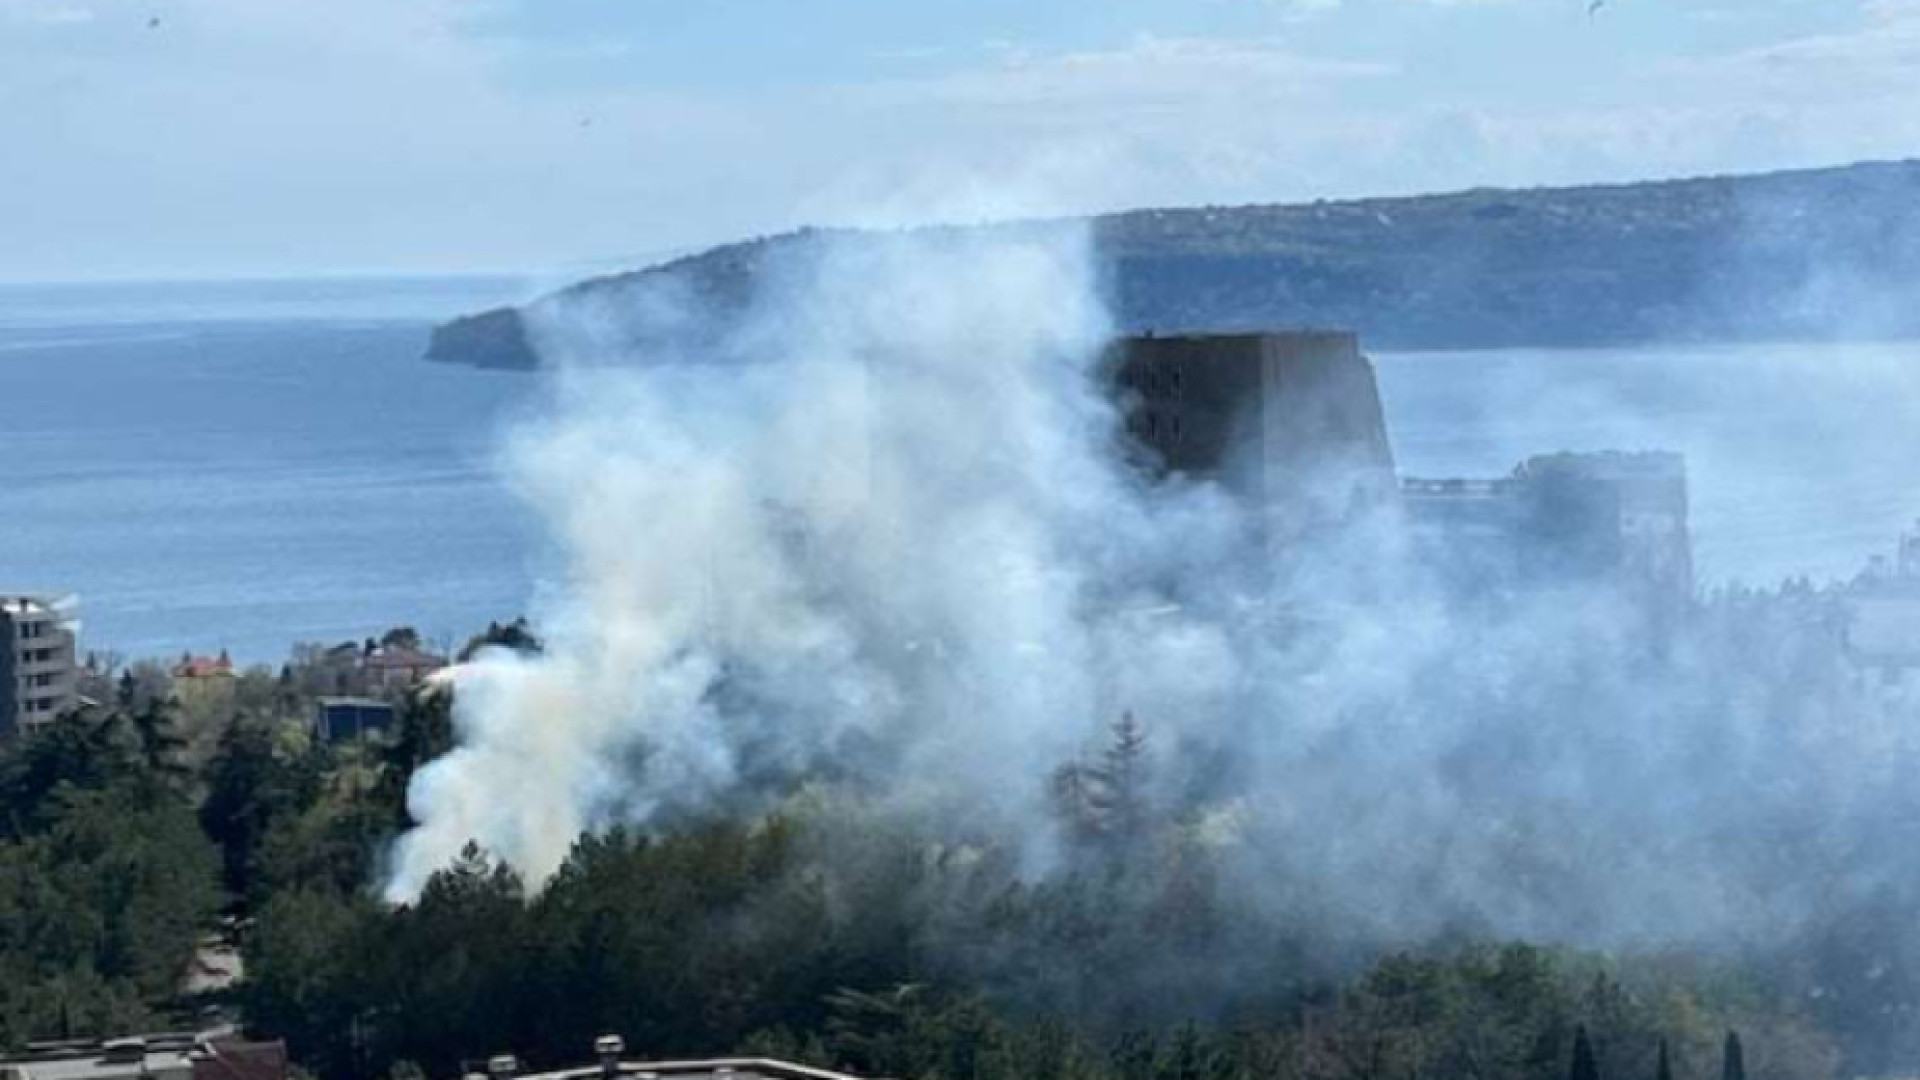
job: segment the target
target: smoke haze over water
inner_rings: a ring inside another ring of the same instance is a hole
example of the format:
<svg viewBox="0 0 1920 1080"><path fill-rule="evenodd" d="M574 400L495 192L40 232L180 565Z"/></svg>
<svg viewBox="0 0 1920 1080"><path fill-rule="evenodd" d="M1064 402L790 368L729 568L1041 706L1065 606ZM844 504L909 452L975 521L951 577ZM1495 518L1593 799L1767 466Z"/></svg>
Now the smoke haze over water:
<svg viewBox="0 0 1920 1080"><path fill-rule="evenodd" d="M583 830L771 806L802 776L847 779L887 805L935 812L957 835L1017 845L1029 873L1048 872L1056 829L1046 798L1053 769L1086 753L1125 710L1142 718L1155 753L1153 799L1177 812L1251 906L1326 925L1358 941L1408 941L1456 927L1591 943L1741 945L1789 934L1911 879L1916 707L1911 688L1864 680L1841 659L1819 598L1714 602L1681 630L1662 629L1614 589L1572 582L1491 602L1447 588L1412 558L1390 512L1278 557L1292 573L1277 575L1250 513L1208 484L1147 484L1120 462L1116 417L1096 370L1108 329L1085 235L1068 228L969 236L940 232L812 246L780 268L741 329L686 351L637 353L612 312L572 309L543 328L543 348L560 366L549 417L514 437L511 476L569 560L568 578L535 611L549 649L537 657L492 653L457 671L459 748L417 775L409 804L420 825L395 848L389 898L407 900L471 838L543 881ZM697 318L664 300L653 318Z"/></svg>

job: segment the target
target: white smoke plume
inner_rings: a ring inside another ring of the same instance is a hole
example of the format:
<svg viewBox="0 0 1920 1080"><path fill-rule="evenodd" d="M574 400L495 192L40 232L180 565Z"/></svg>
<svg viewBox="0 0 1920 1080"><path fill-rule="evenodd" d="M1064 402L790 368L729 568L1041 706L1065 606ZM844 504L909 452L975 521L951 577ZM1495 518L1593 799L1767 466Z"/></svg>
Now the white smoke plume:
<svg viewBox="0 0 1920 1080"><path fill-rule="evenodd" d="M1254 516L1211 484L1147 481L1125 464L1100 358L1110 332L1086 233L1063 227L814 239L762 267L747 313L703 334L700 297L663 295L544 312L542 352L558 369L552 410L513 440L511 475L564 554L568 573L534 614L548 647L541 655L488 654L456 672L458 748L417 775L409 806L420 825L397 844L387 895L408 900L471 839L543 882L584 830L755 808L807 776L852 777L872 796L940 814L960 834L1017 839L1030 867L1044 867L1057 818L1042 812L1055 768L1084 754L1126 710L1149 726L1157 792L1221 853L1221 877L1249 907L1360 942L1411 941L1455 929L1587 942L1730 944L1781 939L1917 875L1892 823L1920 820L1920 729L1914 686L1867 680L1845 663L1821 597L1721 598L1662 631L1618 592L1573 580L1499 599L1431 572L1389 512L1285 553L1269 551Z"/></svg>
<svg viewBox="0 0 1920 1080"><path fill-rule="evenodd" d="M722 342L687 352L634 346L589 310L559 312L544 345L562 369L552 417L519 433L509 457L516 484L557 535L569 574L538 619L549 648L537 657L493 652L456 672L459 748L418 775L409 804L420 826L398 844L388 895L405 899L473 839L539 882L552 873L582 830L722 807L766 773L870 768L933 779L976 811L1018 820L1044 792L1045 776L1126 704L1197 703L1233 684L1232 657L1218 634L1165 609L1165 587L1231 548L1241 532L1230 503L1204 490L1148 489L1118 463L1112 407L1095 371L1108 331L1083 229L1062 227L986 239L931 232L815 249L793 263L742 328Z"/></svg>

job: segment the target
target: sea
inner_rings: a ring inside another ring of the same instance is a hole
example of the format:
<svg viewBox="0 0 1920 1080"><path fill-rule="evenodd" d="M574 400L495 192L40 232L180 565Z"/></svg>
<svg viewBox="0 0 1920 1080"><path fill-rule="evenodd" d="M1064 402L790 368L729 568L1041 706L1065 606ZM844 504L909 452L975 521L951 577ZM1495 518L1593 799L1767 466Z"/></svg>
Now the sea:
<svg viewBox="0 0 1920 1080"><path fill-rule="evenodd" d="M226 650L243 662L278 663L296 643L356 640L404 624L443 644L522 613L555 564L539 525L503 484L496 456L502 433L538 406L539 378L424 362L421 355L436 320L525 297L526 283L496 278L33 286L0 286L0 591L77 596L83 648L141 658ZM1920 343L1779 344L1375 354L1383 401L1402 473L1430 477L1504 475L1529 455L1559 450L1674 449L1689 456L1698 572L1708 586L1844 580L1920 519Z"/></svg>

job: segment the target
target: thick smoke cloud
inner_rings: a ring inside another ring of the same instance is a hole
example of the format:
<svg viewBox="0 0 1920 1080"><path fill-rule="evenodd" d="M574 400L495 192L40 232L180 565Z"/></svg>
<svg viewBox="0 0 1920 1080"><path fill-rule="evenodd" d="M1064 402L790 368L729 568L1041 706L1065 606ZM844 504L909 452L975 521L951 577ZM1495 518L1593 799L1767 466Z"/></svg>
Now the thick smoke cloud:
<svg viewBox="0 0 1920 1080"><path fill-rule="evenodd" d="M1085 235L1054 228L969 235L936 232L805 245L765 279L746 318L721 335L636 334L630 312L559 311L541 336L560 366L552 413L514 439L511 475L553 531L569 571L539 611L544 655L488 654L457 672L460 748L420 773L409 802L420 825L397 846L388 896L404 901L471 839L541 881L583 830L772 806L800 777L844 778L881 801L1017 849L1029 874L1049 872L1059 831L1047 794L1055 768L1091 752L1123 712L1141 718L1154 753L1152 800L1210 851L1241 904L1373 945L1463 930L1590 943L1747 945L1781 940L1913 878L1904 829L1920 808L1907 776L1920 756L1912 688L1863 678L1837 649L1832 609L1820 595L1717 598L1674 626L1604 581L1572 580L1513 591L1451 578L1445 551L1416 557L1391 506L1275 551L1246 507L1206 483L1149 483L1126 464L1100 365L1108 328ZM652 318L678 328L700 322L690 297L664 297Z"/></svg>
<svg viewBox="0 0 1920 1080"><path fill-rule="evenodd" d="M824 247L793 262L738 332L693 354L633 349L619 327L580 310L549 332L547 350L564 364L553 418L520 433L510 457L516 483L555 531L570 572L541 621L551 648L538 658L493 653L457 673L461 748L420 775L410 802L421 827L400 843L390 894L406 898L470 839L478 839L537 880L553 871L580 830L728 806L769 779L817 771L894 777L902 795L957 798L974 813L1016 820L1035 811L1049 767L1071 756L1130 695L1153 705L1203 701L1234 681L1231 650L1217 628L1137 613L1165 607L1164 579L1194 572L1241 528L1231 504L1206 490L1149 492L1114 456L1114 416L1094 371L1107 331L1082 233L1051 230L988 242L943 235Z"/></svg>

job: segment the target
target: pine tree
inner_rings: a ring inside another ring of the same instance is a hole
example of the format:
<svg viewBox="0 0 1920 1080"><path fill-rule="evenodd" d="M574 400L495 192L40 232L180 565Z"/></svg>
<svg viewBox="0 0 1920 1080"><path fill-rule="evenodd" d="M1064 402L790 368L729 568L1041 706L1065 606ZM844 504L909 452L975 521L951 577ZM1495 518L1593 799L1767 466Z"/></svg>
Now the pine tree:
<svg viewBox="0 0 1920 1080"><path fill-rule="evenodd" d="M1147 809L1145 804L1147 739L1145 729L1129 710L1113 725L1110 742L1099 766L1090 771L1094 783L1090 793L1093 806L1103 823L1105 833L1124 844L1132 844L1143 838L1146 829Z"/></svg>
<svg viewBox="0 0 1920 1080"><path fill-rule="evenodd" d="M1656 1074L1655 1080L1673 1080L1670 1062L1669 1042L1666 1038L1662 1038L1659 1044Z"/></svg>
<svg viewBox="0 0 1920 1080"><path fill-rule="evenodd" d="M1146 730L1129 711L1111 726L1110 739L1096 764L1073 762L1056 769L1053 779L1053 797L1063 819L1078 838L1112 845L1116 851L1134 848L1150 831L1147 785L1148 767Z"/></svg>
<svg viewBox="0 0 1920 1080"><path fill-rule="evenodd" d="M1745 1080L1744 1054L1740 1038L1736 1031L1729 1031L1726 1039L1723 1060L1723 1080Z"/></svg>
<svg viewBox="0 0 1920 1080"><path fill-rule="evenodd" d="M137 738L141 761L154 776L169 781L180 781L190 771L182 759L189 742L179 731L180 702L176 699L155 697L126 717Z"/></svg>
<svg viewBox="0 0 1920 1080"><path fill-rule="evenodd" d="M1600 1080L1596 1059L1588 1032L1584 1024L1576 1027L1576 1032L1569 1080Z"/></svg>

